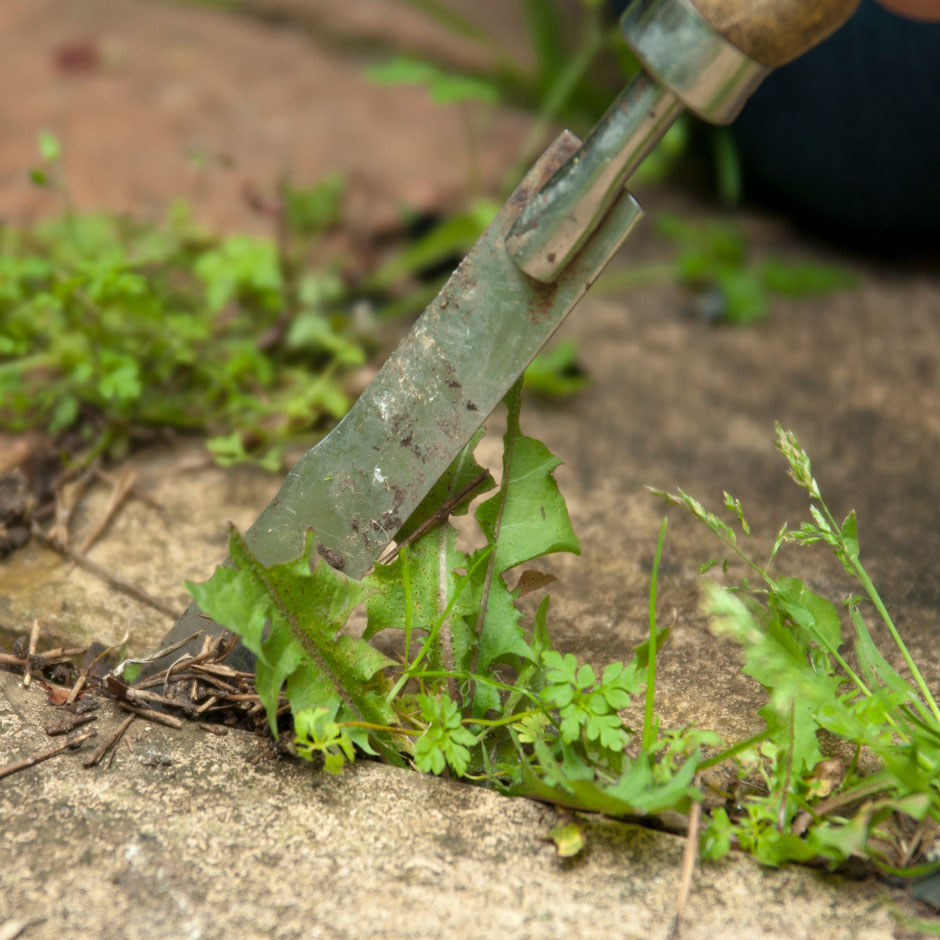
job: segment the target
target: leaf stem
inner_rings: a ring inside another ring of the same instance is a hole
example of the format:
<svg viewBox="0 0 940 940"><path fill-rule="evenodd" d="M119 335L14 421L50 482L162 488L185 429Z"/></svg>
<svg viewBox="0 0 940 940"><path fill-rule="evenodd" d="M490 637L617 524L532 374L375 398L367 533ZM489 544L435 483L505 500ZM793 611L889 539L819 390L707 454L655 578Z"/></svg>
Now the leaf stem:
<svg viewBox="0 0 940 940"><path fill-rule="evenodd" d="M544 708L538 707L496 719L468 718L461 719L463 724L472 725L477 725L491 727L500 727L515 723L527 717L538 714L544 714Z"/></svg>
<svg viewBox="0 0 940 940"><path fill-rule="evenodd" d="M646 695L642 741L642 748L648 751L654 743L654 708L656 673L656 646L657 638L656 615L658 574L667 526L668 517L664 517L660 530L651 573L649 601L649 632Z"/></svg>
<svg viewBox="0 0 940 940"><path fill-rule="evenodd" d="M492 582L495 572L496 555L495 548L499 540L502 519L507 501L515 441L517 435L509 435L503 452L503 475L500 483L499 500L496 517L494 521L489 556L489 562L485 576L476 628L476 641L474 645L470 673L475 673L477 669ZM521 375L504 398L507 410L507 427L518 429L523 379Z"/></svg>
<svg viewBox="0 0 940 940"><path fill-rule="evenodd" d="M892 636L936 721L940 726L940 710L921 673L909 652L882 600L877 590L859 560L857 555L848 555L849 559L855 573Z"/></svg>
<svg viewBox="0 0 940 940"><path fill-rule="evenodd" d="M427 672L418 672L417 667L429 652L433 645L444 622L449 616L458 599L475 571L490 555L494 547L490 546L484 549L467 572L458 582L447 606L441 615L436 620L425 640L419 653L411 664L405 670L386 697L386 702L391 703L397 696L404 685L413 677L430 678L434 677L445 678L449 675L461 675L457 673L449 673L445 671ZM470 678L479 678L474 675Z"/></svg>
<svg viewBox="0 0 940 940"><path fill-rule="evenodd" d="M411 736L419 736L425 733L424 729L419 730L373 723L364 721L353 720L337 722L337 727L343 728L350 727L364 728L369 730L386 732L394 734L401 734Z"/></svg>
<svg viewBox="0 0 940 940"><path fill-rule="evenodd" d="M410 650L413 615L413 602L411 586L410 552L408 545L403 545L400 550L402 581L404 599L405 603L404 620L405 643L404 658L407 664L410 654Z"/></svg>
<svg viewBox="0 0 940 940"><path fill-rule="evenodd" d="M737 754L745 750L770 738L773 732L769 727L763 731L753 736L738 742L704 761L698 765L698 770L705 770L717 765L733 757Z"/></svg>

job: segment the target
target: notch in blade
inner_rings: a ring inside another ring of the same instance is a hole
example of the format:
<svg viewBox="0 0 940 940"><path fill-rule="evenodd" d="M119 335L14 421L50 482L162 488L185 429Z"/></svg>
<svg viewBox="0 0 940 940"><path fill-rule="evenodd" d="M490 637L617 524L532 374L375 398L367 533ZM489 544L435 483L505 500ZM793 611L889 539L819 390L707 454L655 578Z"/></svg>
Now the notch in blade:
<svg viewBox="0 0 940 940"><path fill-rule="evenodd" d="M306 530L313 529L318 552L332 566L357 579L364 576L404 523L604 268L643 214L630 193L623 191L604 220L552 284L541 283L522 272L507 252L504 240L523 207L580 146L577 136L563 131L538 160L433 301L338 426L299 460L272 501L244 535L257 560L267 566L295 559L304 549ZM215 636L223 630L192 603L167 636L165 646L200 630ZM228 661L251 668L254 660L241 646ZM168 667L169 657L148 665L147 675ZM199 649L202 636L172 656Z"/></svg>

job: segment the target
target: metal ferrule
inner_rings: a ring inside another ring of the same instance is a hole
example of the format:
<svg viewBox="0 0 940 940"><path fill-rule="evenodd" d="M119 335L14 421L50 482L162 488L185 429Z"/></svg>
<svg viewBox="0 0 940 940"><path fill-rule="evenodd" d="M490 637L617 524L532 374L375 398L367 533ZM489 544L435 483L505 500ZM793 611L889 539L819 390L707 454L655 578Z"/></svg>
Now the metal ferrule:
<svg viewBox="0 0 940 940"><path fill-rule="evenodd" d="M635 0L621 17L621 28L627 43L647 72L676 95L689 110L710 123L727 124L734 120L747 100L770 70L741 51L714 29L701 15L689 0Z"/></svg>
<svg viewBox="0 0 940 940"><path fill-rule="evenodd" d="M507 250L516 263L526 274L542 282L552 282L569 263L621 192L627 178L655 145L682 110L682 104L670 91L641 73L620 94L575 154L526 205L506 241Z"/></svg>
<svg viewBox="0 0 940 940"><path fill-rule="evenodd" d="M626 180L657 143L685 107L714 124L731 121L769 70L746 56L713 29L688 0L636 0L624 14L621 22L625 38L645 68L621 93L588 136L577 153L529 200L506 239L507 251L522 271L541 282L551 283L568 264L621 193Z"/></svg>

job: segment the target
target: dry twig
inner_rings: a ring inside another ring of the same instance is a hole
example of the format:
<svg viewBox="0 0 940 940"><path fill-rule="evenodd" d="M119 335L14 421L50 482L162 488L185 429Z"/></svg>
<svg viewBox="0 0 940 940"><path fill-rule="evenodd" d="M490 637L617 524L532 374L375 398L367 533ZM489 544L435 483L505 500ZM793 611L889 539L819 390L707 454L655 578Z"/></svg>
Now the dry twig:
<svg viewBox="0 0 940 940"><path fill-rule="evenodd" d="M40 626L38 618L34 618L31 629L27 655L27 663L28 663L23 681L24 688L28 687L31 683L31 674L30 667L35 654L40 632Z"/></svg>
<svg viewBox="0 0 940 940"><path fill-rule="evenodd" d="M137 479L137 473L128 466L125 466L116 480L112 479L112 491L107 504L100 518L87 535L79 547L79 554L84 555L98 539L107 527L130 493Z"/></svg>
<svg viewBox="0 0 940 940"><path fill-rule="evenodd" d="M672 929L669 935L669 940L673 940L679 936L698 855L698 843L701 818L701 803L693 800L689 815L688 830L683 855L679 887L676 904L676 912Z"/></svg>
<svg viewBox="0 0 940 940"><path fill-rule="evenodd" d="M162 511L164 507L162 503L150 493L134 485L129 488L128 496L145 503L158 511ZM109 485L116 486L116 478L111 474L95 466L94 473L98 478Z"/></svg>
<svg viewBox="0 0 940 940"><path fill-rule="evenodd" d="M84 492L93 480L97 459L91 466L86 468L77 479L71 481L68 470L60 479L55 490L55 510L54 523L47 537L59 546L63 552L69 551L70 532L69 527L72 513L80 500Z"/></svg>
<svg viewBox="0 0 940 940"><path fill-rule="evenodd" d="M169 726L178 730L183 729L183 722L179 719L172 716L161 713L152 709L135 706L127 702L118 702L120 707L135 714L145 719Z"/></svg>
<svg viewBox="0 0 940 940"><path fill-rule="evenodd" d="M96 734L95 729L90 729L75 737L71 737L61 744L49 750L10 764L0 768L0 780L14 773L36 765L66 750L78 748L84 742Z"/></svg>
<svg viewBox="0 0 940 940"><path fill-rule="evenodd" d="M218 736L224 736L228 734L228 729L225 728L219 725L206 722L199 722L198 727L202 730Z"/></svg>
<svg viewBox="0 0 940 940"><path fill-rule="evenodd" d="M87 768L97 765L103 758L119 741L136 717L133 714L126 717L122 723L113 735L99 746L95 751L82 765Z"/></svg>
<svg viewBox="0 0 940 940"><path fill-rule="evenodd" d="M48 736L58 736L70 733L80 726L97 720L98 715L77 715L58 720L57 723L48 725L44 728L45 732Z"/></svg>

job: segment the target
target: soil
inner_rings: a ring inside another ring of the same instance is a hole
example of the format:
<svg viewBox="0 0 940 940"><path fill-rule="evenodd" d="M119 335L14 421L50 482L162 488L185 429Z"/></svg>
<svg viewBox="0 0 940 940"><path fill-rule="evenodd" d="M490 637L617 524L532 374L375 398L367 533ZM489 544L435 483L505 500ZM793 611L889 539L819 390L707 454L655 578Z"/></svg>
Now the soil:
<svg viewBox="0 0 940 940"><path fill-rule="evenodd" d="M562 862L542 838L559 817L550 808L373 764L331 780L293 762L264 760L256 739L243 731L216 738L189 723L179 732L137 719L108 768L81 769L84 752L67 752L0 782L1 932L18 923L25 939L60 937L437 937L667 937L671 926L682 846L673 836L625 824L591 819L587 857ZM663 507L643 487L681 487L717 509L724 489L741 498L759 544L768 548L782 522L803 519L806 507L771 446L775 418L798 433L833 512L858 511L863 558L931 685L939 683L940 528L940 276L935 266L918 268L844 254L794 231L785 220L737 212L754 255L839 263L859 273L858 290L800 300L776 300L767 323L742 331L688 318L689 297L674 283L588 296L561 332L576 339L592 384L570 401L527 403L522 424L566 461L557 474L583 545L583 555L555 561L551 625L558 645L597 665L623 655L645 635L649 577ZM364 233L389 225L404 204L439 213L461 202L470 177L459 118L414 89L379 88L362 79L362 65L398 46L472 60L479 50L453 40L395 0L263 4L264 16L243 16L205 7L138 0L7 0L0 8L0 46L7 90L0 107L7 145L0 152L0 207L10 221L26 221L57 208L24 181L40 127L60 135L75 205L159 217L173 197L185 194L202 220L238 231L266 226L241 196L245 182L270 188L285 171L302 183L339 169L350 181L349 224ZM99 567L130 580L172 611L188 603L183 580L206 578L224 554L227 520L245 528L276 491L279 481L254 469L206 467L197 442L181 441L135 454L136 485L157 501L129 500L88 554ZM697 871L683 936L886 938L905 935L888 908L923 917L927 911L878 881L856 882L797 868L773 873L737 857ZM672 510L659 587L661 616L675 623L662 659L657 702L666 726L695 721L735 739L753 733L761 698L730 645L711 637L699 608L697 566L718 548L692 521ZM33 541L0 564L0 648L40 620L44 647L128 642L134 653L156 648L173 619ZM0 765L49 749L44 693L0 671ZM521 115L497 109L487 116L481 170L483 186L494 186L513 158L528 125ZM783 564L835 601L851 590L839 565L822 552L790 552ZM613 265L631 267L668 260L673 251L648 225L633 236ZM693 218L717 211L684 191L651 189L638 195L645 207ZM515 4L478 0L458 6L477 18L497 17L510 44L523 48ZM98 521L110 491L96 483L76 509L71 525L79 538ZM124 716L106 704L98 740L114 731ZM478 456L495 464L497 441L490 436Z"/></svg>

